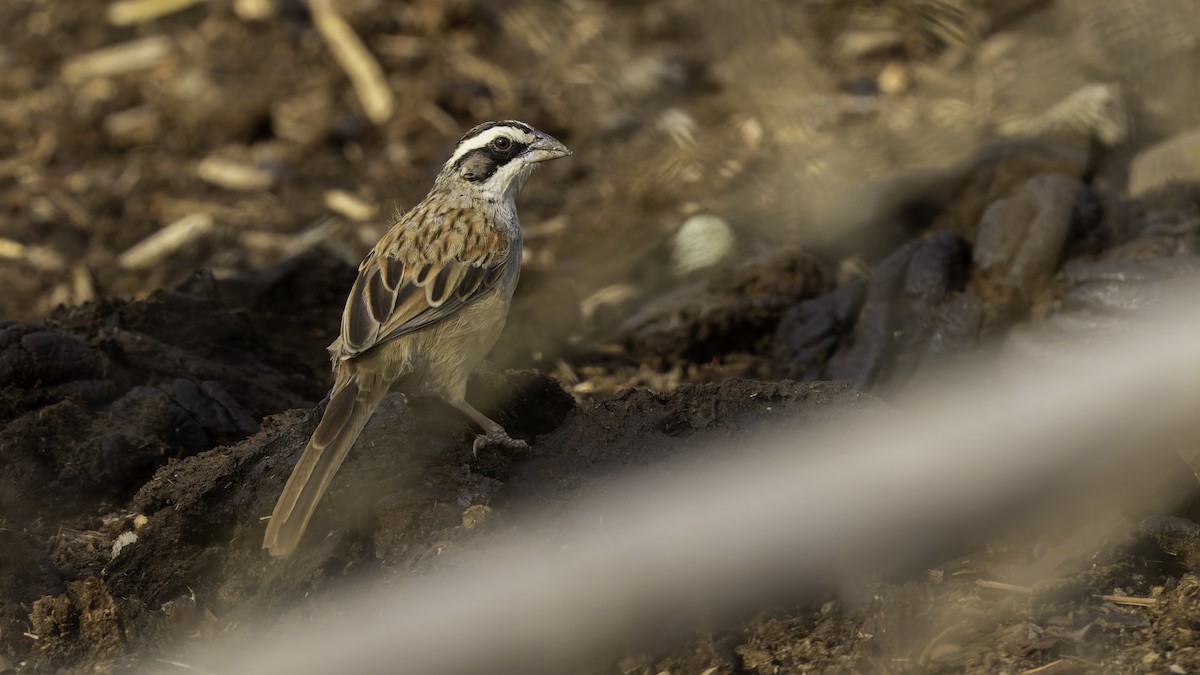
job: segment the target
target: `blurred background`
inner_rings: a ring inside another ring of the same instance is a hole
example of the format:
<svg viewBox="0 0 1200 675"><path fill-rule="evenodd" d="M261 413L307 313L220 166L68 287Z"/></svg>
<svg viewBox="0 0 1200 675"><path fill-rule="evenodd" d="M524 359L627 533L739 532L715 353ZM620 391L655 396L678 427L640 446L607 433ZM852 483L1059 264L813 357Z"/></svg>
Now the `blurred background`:
<svg viewBox="0 0 1200 675"><path fill-rule="evenodd" d="M951 229L972 243L975 222L985 206L1039 172L1085 176L1094 188L1124 195L1136 151L1197 125L1193 77L1197 56L1194 2L945 0L742 2L516 2L342 0L312 5L296 0L65 2L18 0L0 8L0 238L3 317L38 320L60 303L75 304L101 297L136 297L180 283L202 267L226 276L267 267L312 250L355 266L399 212L419 201L461 132L483 119L520 118L563 138L578 156L544 169L520 200L529 245L517 317L557 312L550 339L501 348L502 361L546 367L571 331L607 336L651 297L783 246L804 247L834 277L865 273L883 256L917 233ZM989 170L985 194L962 195L961 180L977 163L1020 155Z"/></svg>
<svg viewBox="0 0 1200 675"><path fill-rule="evenodd" d="M562 0L118 0L0 1L0 315L5 435L3 521L24 557L10 565L14 602L3 607L0 655L39 669L95 662L159 641L158 607L194 585L215 622L246 607L276 609L327 571L328 558L279 577L253 562L256 517L277 487L261 468L225 482L253 482L250 494L213 496L219 480L192 475L204 497L188 506L247 522L230 543L227 523L171 530L164 541L229 552L143 587L132 580L162 560L136 561L110 590L122 637L77 649L83 580L104 575L112 545L137 515L187 500L164 496L160 466L215 448L242 456L287 444L258 420L317 403L329 381L325 354L358 263L400 213L421 199L462 132L483 120L519 118L563 140L576 154L540 168L517 200L527 242L521 284L505 333L490 359L538 384L540 394L487 393L519 407L506 413L527 438L559 431L544 447L563 456L523 475L559 476L548 491L565 494L592 481L589 464L632 452L654 432L671 437L710 425L737 430L750 399L802 412L812 401L857 401L860 391L902 408L915 384L969 380L956 369L995 354L1032 359L1133 323L1155 300L1154 282L1192 278L1200 268L1200 5L1193 0ZM747 627L748 641L710 637L680 662L706 672L798 672L801 662L836 668L902 652L907 667L987 668L993 656L964 650L946 627L959 620L923 604L939 585L901 607L864 599L876 619L836 617L822 607ZM447 526L425 510L397 516L379 527L414 528L394 550L372 533L337 545L336 557L393 571L419 569ZM1198 454L1179 443L1144 469L1158 501L1140 493L1127 518L1192 516ZM1006 634L1005 667L1035 667L1086 642L1073 619L1059 633ZM476 461L444 476L462 507L488 504L518 469ZM1140 598L1185 573L1137 568L1132 550L1105 550L1114 567L1107 594ZM926 627L882 651L862 646L871 628L926 612ZM79 441L113 425L143 428L157 402L141 386L188 413L111 441ZM1148 622L1111 619L1120 635L1089 655L1093 666ZM31 341L43 324L102 354L92 359L75 342ZM623 661L622 673L660 672L660 655ZM790 383L828 381L852 387L806 395ZM211 570L244 569L249 579L221 586ZM621 391L633 385L661 393L657 403ZM182 350L141 342L122 342L121 330ZM809 633L822 624L838 639L822 643ZM59 644L41 638L47 626L61 632ZM602 436L626 424L632 437ZM42 595L68 599L33 608ZM676 406L665 421L649 409ZM1045 554L1038 542L1016 557Z"/></svg>

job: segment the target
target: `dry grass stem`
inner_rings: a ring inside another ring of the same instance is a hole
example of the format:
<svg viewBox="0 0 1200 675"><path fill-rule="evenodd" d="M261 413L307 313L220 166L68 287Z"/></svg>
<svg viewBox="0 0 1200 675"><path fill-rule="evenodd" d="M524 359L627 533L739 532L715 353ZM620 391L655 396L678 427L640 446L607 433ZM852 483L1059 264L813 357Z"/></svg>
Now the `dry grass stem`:
<svg viewBox="0 0 1200 675"><path fill-rule="evenodd" d="M351 80L367 117L375 124L383 124L393 115L393 96L383 69L350 26L334 7L332 0L310 0L309 4L315 25L328 44L335 58Z"/></svg>
<svg viewBox="0 0 1200 675"><path fill-rule="evenodd" d="M211 233L214 228L214 220L208 214L194 213L173 222L145 239L118 257L118 265L125 269L144 269L161 263L167 256L192 244Z"/></svg>
<svg viewBox="0 0 1200 675"><path fill-rule="evenodd" d="M116 26L132 25L146 22L181 11L207 0L119 0L109 5L107 12L108 21Z"/></svg>
<svg viewBox="0 0 1200 675"><path fill-rule="evenodd" d="M1059 659L1050 663L1034 668L1023 671L1019 675L1064 675L1071 673L1083 672L1084 667L1081 663L1067 659Z"/></svg>
<svg viewBox="0 0 1200 675"><path fill-rule="evenodd" d="M1032 595L1033 589L1029 587L988 580L977 580L976 585L982 588L1005 591L1027 595Z"/></svg>
<svg viewBox="0 0 1200 675"><path fill-rule="evenodd" d="M158 66L169 58L173 52L173 42L163 35L156 35L110 46L84 53L70 59L65 63L61 71L63 79L69 83L75 84L94 77L110 77L152 68Z"/></svg>
<svg viewBox="0 0 1200 675"><path fill-rule="evenodd" d="M1110 602L1116 604L1146 607L1153 607L1157 606L1157 598L1110 595L1095 595L1094 597L1105 602Z"/></svg>
<svg viewBox="0 0 1200 675"><path fill-rule="evenodd" d="M0 258L18 260L24 257L26 250L25 245L9 239L0 238Z"/></svg>
<svg viewBox="0 0 1200 675"><path fill-rule="evenodd" d="M229 190L259 190L268 188L274 183L274 177L269 171L250 165L218 157L208 157L201 161L197 168L197 176L207 182Z"/></svg>
<svg viewBox="0 0 1200 675"><path fill-rule="evenodd" d="M352 193L342 190L334 189L326 192L324 196L325 206L330 210L351 220L358 221L369 221L378 214L378 206L367 202Z"/></svg>

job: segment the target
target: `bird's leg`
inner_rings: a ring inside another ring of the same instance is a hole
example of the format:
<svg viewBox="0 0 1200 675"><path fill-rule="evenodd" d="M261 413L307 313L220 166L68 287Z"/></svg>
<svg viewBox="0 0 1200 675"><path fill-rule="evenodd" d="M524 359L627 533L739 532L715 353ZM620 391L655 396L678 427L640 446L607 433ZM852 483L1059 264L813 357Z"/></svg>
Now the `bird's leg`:
<svg viewBox="0 0 1200 675"><path fill-rule="evenodd" d="M480 412L465 401L449 401L449 403L469 417L483 429L484 433L477 436L473 444L473 453L489 445L495 445L515 449L527 448L528 444L522 440L512 438L501 425Z"/></svg>

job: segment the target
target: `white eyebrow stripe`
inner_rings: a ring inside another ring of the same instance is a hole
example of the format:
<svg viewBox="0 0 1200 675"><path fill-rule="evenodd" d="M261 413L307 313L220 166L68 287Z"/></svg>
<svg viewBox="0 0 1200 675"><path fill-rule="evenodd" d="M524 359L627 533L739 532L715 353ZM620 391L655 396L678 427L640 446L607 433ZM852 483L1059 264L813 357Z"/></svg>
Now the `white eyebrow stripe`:
<svg viewBox="0 0 1200 675"><path fill-rule="evenodd" d="M455 151L447 163L448 165L452 165L470 151L484 147L498 136L505 135L510 137L517 141L528 144L535 140L534 136L515 127L505 125L490 128L475 136L464 141Z"/></svg>

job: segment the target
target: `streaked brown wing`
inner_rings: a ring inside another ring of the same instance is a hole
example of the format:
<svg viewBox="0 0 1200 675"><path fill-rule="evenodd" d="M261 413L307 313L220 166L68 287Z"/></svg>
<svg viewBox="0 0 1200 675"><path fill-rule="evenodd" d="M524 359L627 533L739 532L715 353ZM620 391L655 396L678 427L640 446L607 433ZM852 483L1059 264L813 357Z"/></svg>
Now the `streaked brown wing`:
<svg viewBox="0 0 1200 675"><path fill-rule="evenodd" d="M448 231L442 228L443 235L432 241L422 241L410 231L390 232L361 264L359 274L347 300L342 319L340 360L351 358L377 345L438 321L454 313L496 285L502 277L508 254L508 241L493 230L484 236L466 237L456 230ZM416 253L440 252L437 262L428 262L429 256Z"/></svg>

